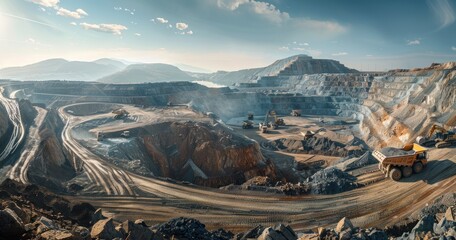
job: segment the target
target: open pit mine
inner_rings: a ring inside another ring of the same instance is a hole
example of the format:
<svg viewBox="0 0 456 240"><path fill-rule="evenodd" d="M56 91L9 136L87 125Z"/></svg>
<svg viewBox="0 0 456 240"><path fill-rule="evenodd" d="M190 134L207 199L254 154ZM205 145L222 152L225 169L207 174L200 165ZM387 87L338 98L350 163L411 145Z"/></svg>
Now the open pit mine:
<svg viewBox="0 0 456 240"><path fill-rule="evenodd" d="M396 238L456 239L456 133L456 62L434 64L426 68L392 70L385 72L361 72L346 67L338 61L315 59L302 54L277 61L263 68L207 74L185 73L170 75L173 81L150 83L125 83L120 81L147 82L136 77L154 76L150 72L139 74L147 65L98 76L100 81L35 80L18 75L11 69L1 75L0 88L0 181L0 239L311 239L381 239ZM211 88L198 84L201 80L225 87ZM181 71L167 66L166 71ZM28 76L44 76L43 72Z"/></svg>

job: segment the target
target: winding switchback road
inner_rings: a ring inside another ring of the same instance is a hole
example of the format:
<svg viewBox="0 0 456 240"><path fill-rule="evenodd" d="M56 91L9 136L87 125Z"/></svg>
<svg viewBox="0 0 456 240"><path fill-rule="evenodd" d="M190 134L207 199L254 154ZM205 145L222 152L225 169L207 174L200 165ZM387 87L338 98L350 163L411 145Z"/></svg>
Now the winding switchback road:
<svg viewBox="0 0 456 240"><path fill-rule="evenodd" d="M4 106L6 110L13 128L10 138L7 144L0 154L0 162L4 161L7 158L18 148L19 144L23 141L25 133L25 129L21 117L21 113L17 101L4 97L4 89L0 87L0 103Z"/></svg>

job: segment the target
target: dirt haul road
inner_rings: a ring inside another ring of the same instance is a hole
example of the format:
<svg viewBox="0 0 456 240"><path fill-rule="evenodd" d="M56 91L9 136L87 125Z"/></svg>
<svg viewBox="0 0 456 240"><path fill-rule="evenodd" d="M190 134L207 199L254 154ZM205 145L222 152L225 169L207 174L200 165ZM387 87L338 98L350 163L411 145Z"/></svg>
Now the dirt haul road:
<svg viewBox="0 0 456 240"><path fill-rule="evenodd" d="M399 182L394 182L388 179L382 180L358 189L335 195L304 196L292 197L265 194L256 192L226 192L219 190L179 184L140 176L117 168L81 146L71 137L70 130L79 123L107 116L97 115L82 117L67 116L67 125L64 131L63 140L70 150L83 159L86 171L90 172L91 179L103 185L107 189L128 188L116 179L121 176L130 186L134 186L139 190L134 194L128 194L124 191L110 191L110 196L83 196L74 198L89 202L110 212L116 218L120 220L130 218L139 217L154 223L165 221L173 217L184 216L197 218L211 228L223 227L235 231L239 231L248 229L259 224L269 225L281 222L289 223L296 230L308 229L320 226L333 225L342 217L350 217L355 225L362 227L374 226L381 227L399 222L411 215L442 194L456 191L456 149L435 149L430 151L430 161L425 171ZM108 173L121 173L114 178ZM68 115L61 109L61 115ZM120 196L122 195L137 195L135 196ZM147 114L146 110L141 114Z"/></svg>
<svg viewBox="0 0 456 240"><path fill-rule="evenodd" d="M3 104L7 112L11 122L13 129L12 133L9 140L7 144L0 154L0 162L4 161L8 157L18 148L19 144L23 141L25 133L25 129L21 118L21 114L17 100L10 99L3 96L4 90L3 88L0 88L0 104Z"/></svg>

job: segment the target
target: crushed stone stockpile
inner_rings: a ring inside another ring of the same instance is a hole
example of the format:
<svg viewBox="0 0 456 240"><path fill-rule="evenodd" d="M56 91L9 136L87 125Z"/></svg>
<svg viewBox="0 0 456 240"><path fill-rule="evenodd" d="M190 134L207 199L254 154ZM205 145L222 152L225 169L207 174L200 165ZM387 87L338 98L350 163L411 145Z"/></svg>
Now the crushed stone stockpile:
<svg viewBox="0 0 456 240"><path fill-rule="evenodd" d="M296 153L319 154L319 155L334 156L344 157L354 155L358 156L367 150L361 145L346 145L342 143L335 141L331 140L330 138L318 136L314 136L303 140L292 139L288 139L284 138L271 141L265 144L265 147L271 150L278 151L282 151Z"/></svg>
<svg viewBox="0 0 456 240"><path fill-rule="evenodd" d="M328 168L319 171L312 176L310 181L311 185L311 193L316 194L334 194L351 190L357 188L356 182L357 178L339 169L335 168Z"/></svg>

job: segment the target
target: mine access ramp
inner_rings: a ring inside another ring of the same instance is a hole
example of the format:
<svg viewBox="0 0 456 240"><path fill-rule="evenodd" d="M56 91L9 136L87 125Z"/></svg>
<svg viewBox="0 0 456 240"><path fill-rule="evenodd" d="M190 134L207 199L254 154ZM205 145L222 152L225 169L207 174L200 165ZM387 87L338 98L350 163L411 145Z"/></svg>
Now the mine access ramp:
<svg viewBox="0 0 456 240"><path fill-rule="evenodd" d="M379 161L379 169L384 173L386 177L390 177L392 180L399 181L403 177L409 177L414 173L418 173L422 171L427 164L427 148L421 146L421 145L415 143L412 145L407 145L402 148L397 148L387 147L380 150L376 150L372 153L373 157Z"/></svg>

